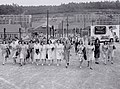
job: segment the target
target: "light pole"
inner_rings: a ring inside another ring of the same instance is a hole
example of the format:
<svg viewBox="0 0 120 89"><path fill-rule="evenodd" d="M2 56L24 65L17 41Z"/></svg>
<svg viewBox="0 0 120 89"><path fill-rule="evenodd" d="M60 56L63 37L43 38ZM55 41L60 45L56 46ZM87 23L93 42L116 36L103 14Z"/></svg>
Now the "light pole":
<svg viewBox="0 0 120 89"><path fill-rule="evenodd" d="M63 32L62 36L64 37L64 33L63 24L63 19L62 21L62 32Z"/></svg>
<svg viewBox="0 0 120 89"><path fill-rule="evenodd" d="M49 20L49 10L47 10L47 45L48 43L48 32L49 26L48 28Z"/></svg>
<svg viewBox="0 0 120 89"><path fill-rule="evenodd" d="M68 36L68 25L69 27L68 20L68 15L67 18L67 38Z"/></svg>

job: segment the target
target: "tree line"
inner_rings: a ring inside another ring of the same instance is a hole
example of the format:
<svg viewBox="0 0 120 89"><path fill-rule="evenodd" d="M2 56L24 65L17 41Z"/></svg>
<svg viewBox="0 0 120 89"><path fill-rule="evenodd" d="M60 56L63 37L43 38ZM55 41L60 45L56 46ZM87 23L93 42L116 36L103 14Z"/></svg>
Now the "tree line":
<svg viewBox="0 0 120 89"><path fill-rule="evenodd" d="M0 5L0 15L3 14L21 14L25 12L25 14L32 14L30 15L38 14L42 14L46 13L47 9L48 10L52 13L61 13L74 12L78 12L90 9L92 10L95 9L93 10L97 9L101 10L102 9L112 9L116 10L114 9L120 10L120 4L119 0L115 1L108 1L94 2L78 3L72 3L74 2L66 4L62 4L58 6L54 6L56 5L52 6L51 5L49 6L44 6L46 5L42 6L20 6L16 4L8 5Z"/></svg>

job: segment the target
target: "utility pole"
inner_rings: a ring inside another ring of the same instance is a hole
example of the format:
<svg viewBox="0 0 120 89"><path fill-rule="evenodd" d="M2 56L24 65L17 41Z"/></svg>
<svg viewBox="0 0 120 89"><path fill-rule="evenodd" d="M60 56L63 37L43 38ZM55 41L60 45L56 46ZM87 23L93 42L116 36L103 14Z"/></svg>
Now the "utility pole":
<svg viewBox="0 0 120 89"><path fill-rule="evenodd" d="M19 28L19 39L21 42L21 28Z"/></svg>
<svg viewBox="0 0 120 89"><path fill-rule="evenodd" d="M49 26L48 28L49 20L49 10L47 10L47 45L48 43L48 34L49 36L48 32Z"/></svg>
<svg viewBox="0 0 120 89"><path fill-rule="evenodd" d="M86 22L85 19L85 13L84 15L84 19L83 17L84 20L84 29L86 24L85 23Z"/></svg>
<svg viewBox="0 0 120 89"><path fill-rule="evenodd" d="M67 38L68 36L68 25L69 27L68 20L68 15L67 18Z"/></svg>
<svg viewBox="0 0 120 89"><path fill-rule="evenodd" d="M64 38L64 34L63 23L63 19L62 21L62 29L63 33L62 35Z"/></svg>
<svg viewBox="0 0 120 89"><path fill-rule="evenodd" d="M6 40L6 28L4 28L4 40Z"/></svg>

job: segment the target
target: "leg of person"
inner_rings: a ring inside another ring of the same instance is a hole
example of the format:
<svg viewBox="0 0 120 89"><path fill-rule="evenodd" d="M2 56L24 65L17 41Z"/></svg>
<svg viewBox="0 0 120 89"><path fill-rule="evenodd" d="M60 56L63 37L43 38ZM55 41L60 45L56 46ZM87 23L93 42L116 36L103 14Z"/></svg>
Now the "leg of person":
<svg viewBox="0 0 120 89"><path fill-rule="evenodd" d="M38 64L39 60L40 59L36 59L36 65L39 65L39 62Z"/></svg>
<svg viewBox="0 0 120 89"><path fill-rule="evenodd" d="M42 61L42 65L43 67L44 63L43 59L41 59Z"/></svg>
<svg viewBox="0 0 120 89"><path fill-rule="evenodd" d="M109 55L105 54L105 66L107 64L108 56Z"/></svg>
<svg viewBox="0 0 120 89"><path fill-rule="evenodd" d="M7 55L3 54L3 61L2 65L4 65L6 61L6 57L5 56Z"/></svg>
<svg viewBox="0 0 120 89"><path fill-rule="evenodd" d="M49 59L48 62L49 67L51 64Z"/></svg>
<svg viewBox="0 0 120 89"><path fill-rule="evenodd" d="M113 57L111 57L111 64L113 64Z"/></svg>
<svg viewBox="0 0 120 89"><path fill-rule="evenodd" d="M88 61L88 63L87 67L89 67L90 61Z"/></svg>
<svg viewBox="0 0 120 89"><path fill-rule="evenodd" d="M16 52L14 52L13 55L13 64L16 64Z"/></svg>
<svg viewBox="0 0 120 89"><path fill-rule="evenodd" d="M59 59L57 59L57 66L59 66Z"/></svg>
<svg viewBox="0 0 120 89"><path fill-rule="evenodd" d="M89 65L91 70L93 70L92 65L92 60L90 60L90 65Z"/></svg>
<svg viewBox="0 0 120 89"><path fill-rule="evenodd" d="M95 64L99 64L98 59L99 58L95 58Z"/></svg>
<svg viewBox="0 0 120 89"><path fill-rule="evenodd" d="M81 57L80 62L80 70L82 67L83 59Z"/></svg>
<svg viewBox="0 0 120 89"><path fill-rule="evenodd" d="M16 57L13 57L13 64L16 64Z"/></svg>
<svg viewBox="0 0 120 89"><path fill-rule="evenodd" d="M22 60L20 57L20 66L22 66L23 65Z"/></svg>

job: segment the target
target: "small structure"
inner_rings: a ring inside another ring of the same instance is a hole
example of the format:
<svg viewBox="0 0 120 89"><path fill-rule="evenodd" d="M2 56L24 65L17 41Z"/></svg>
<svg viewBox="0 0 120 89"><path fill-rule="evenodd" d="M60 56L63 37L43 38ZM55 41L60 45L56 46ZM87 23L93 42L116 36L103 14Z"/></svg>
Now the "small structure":
<svg viewBox="0 0 120 89"><path fill-rule="evenodd" d="M22 29L20 24L0 24L0 39L8 39L17 37L18 38L20 37L20 33L21 35L24 29Z"/></svg>

